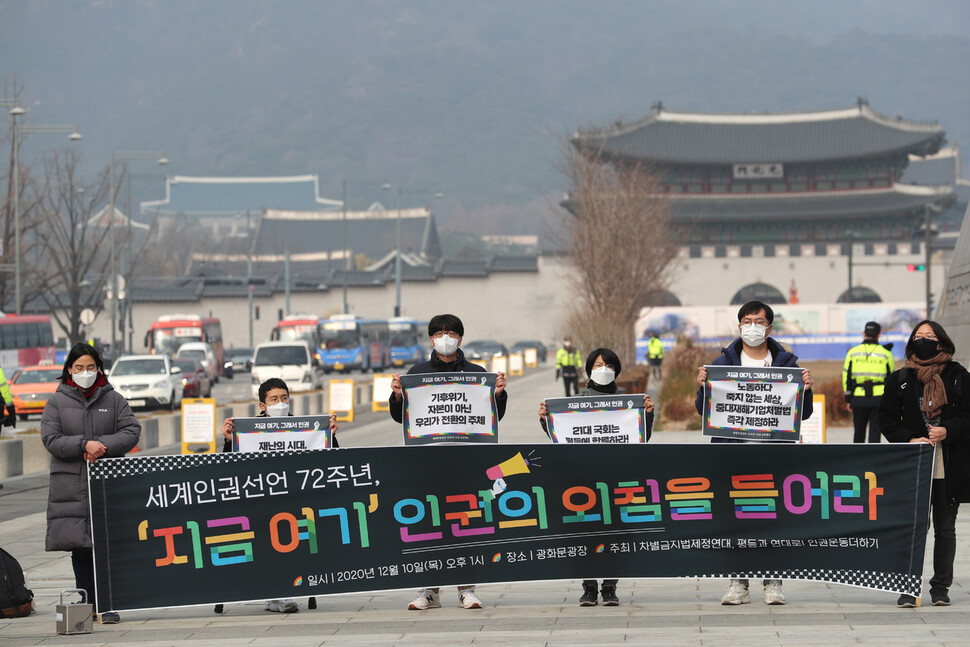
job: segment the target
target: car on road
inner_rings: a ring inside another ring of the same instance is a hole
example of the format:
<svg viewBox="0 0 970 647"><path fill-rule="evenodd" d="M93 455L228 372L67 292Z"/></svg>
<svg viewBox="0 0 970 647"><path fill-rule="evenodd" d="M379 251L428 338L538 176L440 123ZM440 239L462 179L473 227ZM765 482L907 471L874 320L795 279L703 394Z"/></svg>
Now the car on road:
<svg viewBox="0 0 970 647"><path fill-rule="evenodd" d="M319 362L305 341L273 341L260 344L255 350L251 375L252 391L254 399L258 397L258 389L260 384L270 378L277 377L283 379L291 392L308 391L319 389L322 381L319 369Z"/></svg>
<svg viewBox="0 0 970 647"><path fill-rule="evenodd" d="M180 406L183 395L183 389L181 371L172 361L168 355L132 355L118 358L114 364L108 376L108 380L116 390L126 398L133 409L138 408L158 409L163 408L174 410Z"/></svg>
<svg viewBox="0 0 970 647"><path fill-rule="evenodd" d="M231 348L226 351L227 362L231 363L233 372L251 372L253 361L253 348L243 347L245 348Z"/></svg>
<svg viewBox="0 0 970 647"><path fill-rule="evenodd" d="M36 365L24 367L16 373L9 383L16 413L21 420L26 420L29 414L41 414L50 395L55 392L60 383L60 379L63 368L50 365Z"/></svg>
<svg viewBox="0 0 970 647"><path fill-rule="evenodd" d="M183 397L202 398L206 398L211 397L212 391L212 380L208 373L198 360L188 358L182 359L177 358L173 360L173 364L181 370L183 390Z"/></svg>
<svg viewBox="0 0 970 647"><path fill-rule="evenodd" d="M534 348L536 351L537 361L540 363L544 363L547 361L548 351L547 347L540 341L517 341L510 349L510 353L520 353L524 355L526 348Z"/></svg>
<svg viewBox="0 0 970 647"><path fill-rule="evenodd" d="M214 349L206 342L189 342L181 344L175 356L175 359L197 359L209 375L213 383L217 383L224 370L224 366L218 364Z"/></svg>
<svg viewBox="0 0 970 647"><path fill-rule="evenodd" d="M508 357L509 353L508 349L502 344L493 340L479 340L465 343L461 347L466 360L490 360L495 357Z"/></svg>

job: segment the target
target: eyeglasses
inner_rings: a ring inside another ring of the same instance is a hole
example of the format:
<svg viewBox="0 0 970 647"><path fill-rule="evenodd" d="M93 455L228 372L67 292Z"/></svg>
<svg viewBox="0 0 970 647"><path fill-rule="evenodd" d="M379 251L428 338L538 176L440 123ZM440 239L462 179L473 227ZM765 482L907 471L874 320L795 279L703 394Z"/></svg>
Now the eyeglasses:
<svg viewBox="0 0 970 647"><path fill-rule="evenodd" d="M457 332L451 331L438 331L430 336L435 339L440 339L446 336L450 337L457 340L460 336Z"/></svg>
<svg viewBox="0 0 970 647"><path fill-rule="evenodd" d="M740 323L741 326L755 324L761 326L767 327L770 323L764 319L757 319L757 320L745 318Z"/></svg>
<svg viewBox="0 0 970 647"><path fill-rule="evenodd" d="M918 334L914 336L914 341L924 339L932 341L939 341L935 334Z"/></svg>

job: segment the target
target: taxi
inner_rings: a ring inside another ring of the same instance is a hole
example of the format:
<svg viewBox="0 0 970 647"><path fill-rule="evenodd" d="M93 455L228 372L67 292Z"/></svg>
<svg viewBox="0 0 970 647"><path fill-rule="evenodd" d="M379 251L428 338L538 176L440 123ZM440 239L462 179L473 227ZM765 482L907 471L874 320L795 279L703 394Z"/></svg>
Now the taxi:
<svg viewBox="0 0 970 647"><path fill-rule="evenodd" d="M56 391L59 384L63 368L47 364L49 365L41 365L27 366L18 371L10 381L9 386L13 399L15 411L21 420L26 420L29 414L42 414L48 398Z"/></svg>

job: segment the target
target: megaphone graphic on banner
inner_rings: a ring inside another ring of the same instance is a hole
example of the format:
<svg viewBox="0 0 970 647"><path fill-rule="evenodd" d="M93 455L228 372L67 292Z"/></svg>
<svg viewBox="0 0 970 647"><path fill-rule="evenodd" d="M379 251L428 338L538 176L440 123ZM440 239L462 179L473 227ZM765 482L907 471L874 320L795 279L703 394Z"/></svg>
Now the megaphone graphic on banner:
<svg viewBox="0 0 970 647"><path fill-rule="evenodd" d="M511 458L501 463L486 470L486 476L490 479L495 480L516 474L529 473L528 462L520 452Z"/></svg>

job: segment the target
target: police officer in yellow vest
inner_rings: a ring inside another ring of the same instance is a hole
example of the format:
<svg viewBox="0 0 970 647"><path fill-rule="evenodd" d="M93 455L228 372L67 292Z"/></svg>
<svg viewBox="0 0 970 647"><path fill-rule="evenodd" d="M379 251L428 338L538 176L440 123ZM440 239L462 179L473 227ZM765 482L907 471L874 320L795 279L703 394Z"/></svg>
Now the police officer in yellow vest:
<svg viewBox="0 0 970 647"><path fill-rule="evenodd" d="M572 387L572 395L578 395L579 389L579 367L583 365L583 360L578 349L574 348L570 338L566 337L564 340L563 346L558 349L556 356L556 380L562 377L565 387L565 397L571 396L570 390Z"/></svg>
<svg viewBox="0 0 970 647"><path fill-rule="evenodd" d="M662 369L661 369L664 353L663 344L657 335L655 331L649 331L649 338L647 348L648 362L652 370L652 376L662 380Z"/></svg>
<svg viewBox="0 0 970 647"><path fill-rule="evenodd" d="M894 371L894 363L891 351L878 343L881 327L877 322L870 321L865 325L863 342L847 351L843 367L843 389L848 408L853 413L854 432L853 443L865 443L866 424L869 425L868 443L880 443L880 434L877 415L886 377Z"/></svg>
<svg viewBox="0 0 970 647"><path fill-rule="evenodd" d="M2 397L3 405L6 409L6 414L2 422L3 426L15 427L16 422L15 407L13 402L13 398L4 373L0 367L0 397Z"/></svg>

